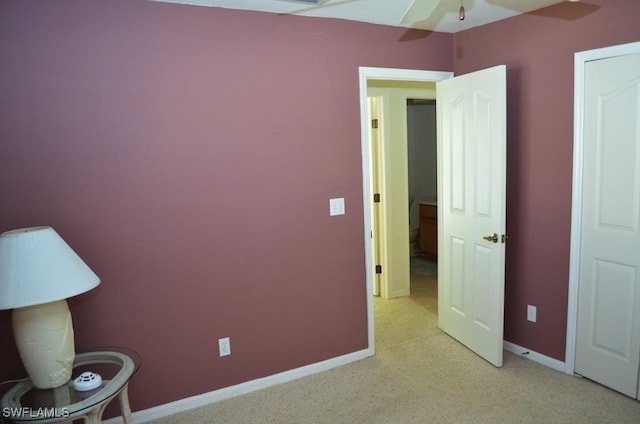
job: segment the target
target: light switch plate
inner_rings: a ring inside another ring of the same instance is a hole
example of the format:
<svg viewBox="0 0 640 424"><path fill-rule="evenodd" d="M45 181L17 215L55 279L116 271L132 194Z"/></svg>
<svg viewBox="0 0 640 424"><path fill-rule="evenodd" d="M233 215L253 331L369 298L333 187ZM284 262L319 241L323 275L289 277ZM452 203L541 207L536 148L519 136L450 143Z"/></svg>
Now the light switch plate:
<svg viewBox="0 0 640 424"><path fill-rule="evenodd" d="M332 198L334 199L330 199L330 216L343 215L345 214L345 205L344 198Z"/></svg>

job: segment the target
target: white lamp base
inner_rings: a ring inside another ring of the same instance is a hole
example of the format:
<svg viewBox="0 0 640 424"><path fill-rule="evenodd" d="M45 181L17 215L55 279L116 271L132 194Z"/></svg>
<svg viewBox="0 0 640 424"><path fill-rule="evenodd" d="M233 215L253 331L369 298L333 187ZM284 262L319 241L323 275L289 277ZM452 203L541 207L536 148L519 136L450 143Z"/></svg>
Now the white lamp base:
<svg viewBox="0 0 640 424"><path fill-rule="evenodd" d="M74 336L71 315L66 300L13 309L12 319L15 341L24 366L34 386L41 389L54 388L65 384L70 380L75 356Z"/></svg>

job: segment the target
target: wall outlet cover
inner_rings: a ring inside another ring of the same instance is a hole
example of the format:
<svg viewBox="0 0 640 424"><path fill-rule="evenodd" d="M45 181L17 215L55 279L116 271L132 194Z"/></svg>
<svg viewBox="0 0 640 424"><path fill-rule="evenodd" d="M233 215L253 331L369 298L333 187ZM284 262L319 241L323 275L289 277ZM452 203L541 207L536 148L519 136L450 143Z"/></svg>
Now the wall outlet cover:
<svg viewBox="0 0 640 424"><path fill-rule="evenodd" d="M220 357L222 357L227 356L231 354L230 342L230 338L229 337L225 337L218 340L219 344L219 353Z"/></svg>

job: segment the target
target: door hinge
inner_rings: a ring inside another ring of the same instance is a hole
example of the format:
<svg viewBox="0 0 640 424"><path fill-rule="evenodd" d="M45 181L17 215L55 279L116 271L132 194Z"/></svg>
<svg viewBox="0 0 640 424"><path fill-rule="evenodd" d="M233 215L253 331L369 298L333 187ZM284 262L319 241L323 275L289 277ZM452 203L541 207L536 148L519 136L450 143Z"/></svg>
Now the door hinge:
<svg viewBox="0 0 640 424"><path fill-rule="evenodd" d="M371 125L373 129L377 129L378 127L378 119L373 119L372 118Z"/></svg>
<svg viewBox="0 0 640 424"><path fill-rule="evenodd" d="M382 272L382 265L376 265L375 270L376 274L381 274Z"/></svg>
<svg viewBox="0 0 640 424"><path fill-rule="evenodd" d="M374 193L373 198L374 203L380 203L380 193Z"/></svg>

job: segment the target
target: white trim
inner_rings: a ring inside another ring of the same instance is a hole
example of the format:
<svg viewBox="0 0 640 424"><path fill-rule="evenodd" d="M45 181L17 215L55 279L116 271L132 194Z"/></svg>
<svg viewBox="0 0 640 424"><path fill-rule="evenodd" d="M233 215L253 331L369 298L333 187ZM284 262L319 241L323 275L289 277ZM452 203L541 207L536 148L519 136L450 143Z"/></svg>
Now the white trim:
<svg viewBox="0 0 640 424"><path fill-rule="evenodd" d="M183 411L200 407L220 401L277 385L345 365L371 356L371 352L366 349L320 362L243 383L209 392L132 413L133 421L137 423L145 423L175 414ZM119 424L123 423L122 417L118 416L104 421L105 424Z"/></svg>
<svg viewBox="0 0 640 424"><path fill-rule="evenodd" d="M418 70L394 68L362 67L358 67L362 83L362 77L366 77L365 82L365 89L366 87L366 79L391 80L414 81L422 81L435 82L453 77L453 72L439 71ZM365 92L365 99L366 97L366 90Z"/></svg>
<svg viewBox="0 0 640 424"><path fill-rule="evenodd" d="M531 360L558 371L563 372L565 371L565 363L556 359L547 356L525 348L507 341L503 341L503 349L514 354Z"/></svg>
<svg viewBox="0 0 640 424"><path fill-rule="evenodd" d="M581 234L582 206L583 152L583 144L584 140L583 127L584 101L584 70L587 62L612 57L640 53L640 42L626 44L575 53L574 66L574 142L572 200L569 282L568 293L567 330L565 362L564 372L568 374L574 374L575 370L576 335L577 329L577 314L579 279L579 265Z"/></svg>
<svg viewBox="0 0 640 424"><path fill-rule="evenodd" d="M370 180L371 172L369 160L370 155L368 133L367 112L367 79L407 81L426 81L435 82L453 77L453 72L447 72L371 67L359 67L360 108L361 126L361 143L363 182L364 241L365 253L366 291L368 330L368 350L372 356L374 352L373 304L373 298L372 252L371 239L372 229L371 217Z"/></svg>

